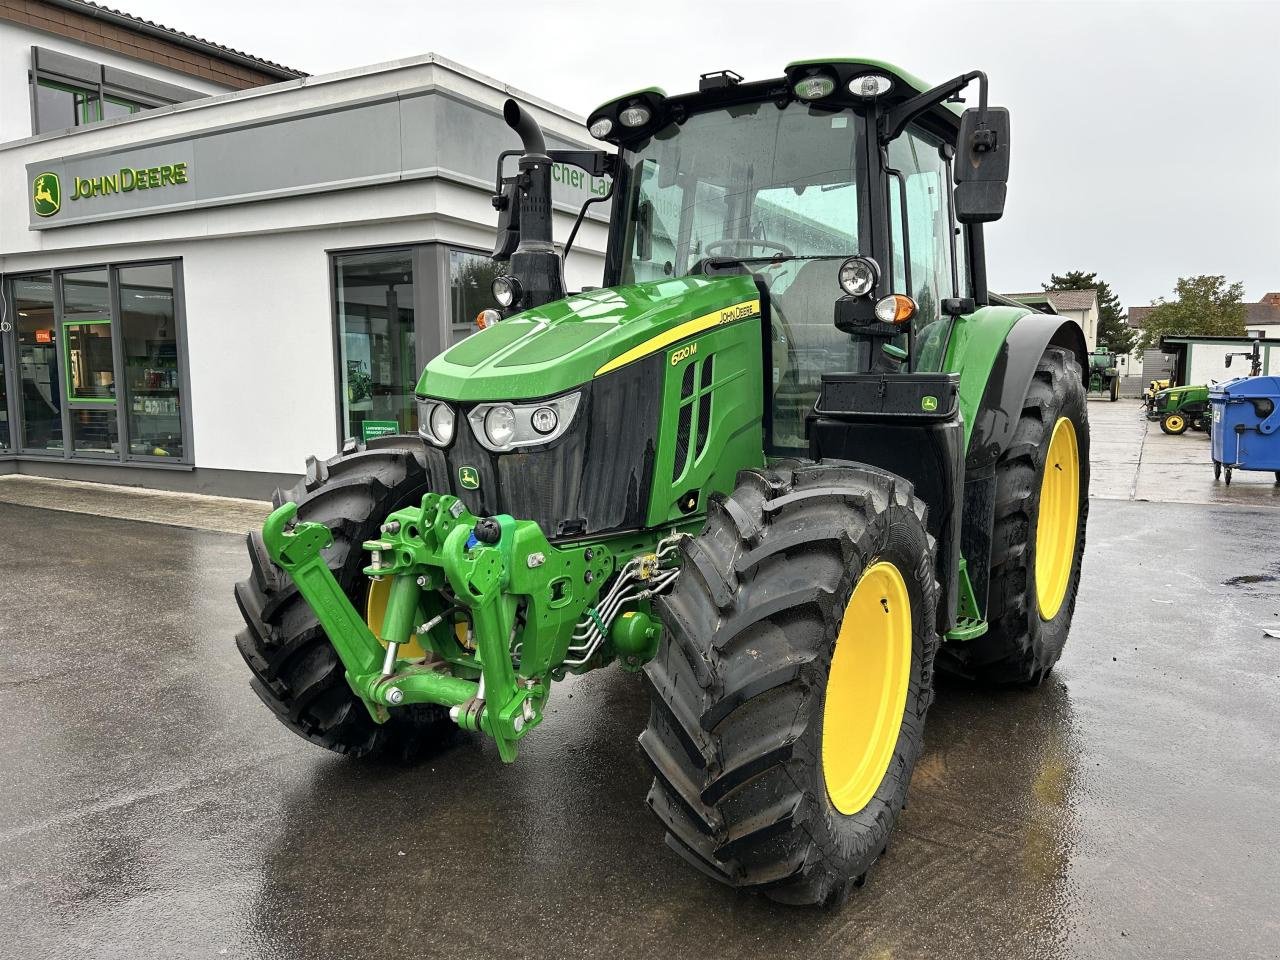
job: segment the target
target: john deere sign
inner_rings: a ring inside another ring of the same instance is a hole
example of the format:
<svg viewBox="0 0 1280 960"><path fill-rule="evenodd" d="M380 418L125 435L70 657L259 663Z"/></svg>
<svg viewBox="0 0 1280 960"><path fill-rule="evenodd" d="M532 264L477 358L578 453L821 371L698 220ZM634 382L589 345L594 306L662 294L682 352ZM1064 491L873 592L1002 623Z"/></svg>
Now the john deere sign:
<svg viewBox="0 0 1280 960"><path fill-rule="evenodd" d="M38 175L33 181L32 200L34 211L39 217L48 217L57 213L61 207L61 189L58 174L46 172Z"/></svg>
<svg viewBox="0 0 1280 960"><path fill-rule="evenodd" d="M178 137L144 141L147 132L173 126L159 113L154 124L144 116L132 121L130 142L102 149L34 158L26 167L28 227L41 231L86 224L341 191L363 190L377 185L434 178L485 194L493 190L493 156L519 144L497 109L462 98L431 91L418 91L225 124L225 110L191 108L184 122L193 123L207 115L211 124ZM609 183L568 166L553 170L553 201L560 211L576 214L585 199L607 195ZM85 143L117 138L125 128L103 128L101 139L90 128L74 136L49 139L47 149L75 150ZM586 130L578 143L548 132L549 146L575 148L585 146ZM586 214L598 223L608 218L598 205Z"/></svg>
<svg viewBox="0 0 1280 960"><path fill-rule="evenodd" d="M187 162L179 162L143 168L121 168L117 171L96 176L76 176L72 178L72 191L68 200L75 201L141 190L153 190L190 183ZM34 211L39 217L51 217L62 209L60 177L55 173L47 172L37 176L33 184L32 200Z"/></svg>

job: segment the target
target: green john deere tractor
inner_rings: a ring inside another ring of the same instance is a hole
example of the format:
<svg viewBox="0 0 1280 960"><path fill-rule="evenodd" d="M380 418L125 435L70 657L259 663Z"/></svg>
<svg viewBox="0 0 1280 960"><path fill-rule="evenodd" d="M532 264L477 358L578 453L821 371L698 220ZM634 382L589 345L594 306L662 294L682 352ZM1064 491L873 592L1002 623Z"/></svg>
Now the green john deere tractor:
<svg viewBox="0 0 1280 960"><path fill-rule="evenodd" d="M935 88L876 60L794 62L777 78L749 83L730 71L703 75L697 92L675 96L650 88L612 100L588 117L591 133L612 151L549 150L533 117L509 101L504 116L523 142L514 171L498 165L499 261L509 261L482 329L429 363L418 384L419 434L349 444L337 458L309 461L305 477L249 539L252 572L235 590L247 626L237 638L258 695L286 726L317 745L354 756L437 744L458 727L490 738L508 763L542 722L556 680L612 664L644 676L652 709L639 743L655 775L647 799L674 850L710 877L791 903L829 902L861 882L886 847L920 753L936 664L989 683L1036 684L1061 656L1075 604L1085 533L1088 488L1087 349L1079 326L993 297L987 289L983 228L1003 213L1010 147L1008 111L987 105L986 76L973 71ZM613 180L604 288L566 294L551 231L551 164L569 163ZM977 107L953 106L976 81Z"/></svg>
<svg viewBox="0 0 1280 960"><path fill-rule="evenodd" d="M1191 429L1208 432L1211 426L1208 384L1207 385L1170 386L1155 392L1147 402L1147 420L1158 421L1164 434L1180 435Z"/></svg>
<svg viewBox="0 0 1280 960"><path fill-rule="evenodd" d="M1113 402L1118 401L1120 380L1117 357L1106 345L1098 345L1088 357L1088 392L1101 394Z"/></svg>

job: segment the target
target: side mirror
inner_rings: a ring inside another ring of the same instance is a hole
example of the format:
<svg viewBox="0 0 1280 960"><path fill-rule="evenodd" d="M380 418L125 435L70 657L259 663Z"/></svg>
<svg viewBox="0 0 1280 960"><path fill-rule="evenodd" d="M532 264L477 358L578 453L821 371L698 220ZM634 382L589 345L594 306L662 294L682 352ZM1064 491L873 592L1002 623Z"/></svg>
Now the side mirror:
<svg viewBox="0 0 1280 960"><path fill-rule="evenodd" d="M1005 203L1009 168L1010 120L1007 108L989 107L985 111L985 118L981 123L982 110L973 108L966 109L962 115L954 167L956 219L961 223L982 223L996 221L1002 216Z"/></svg>
<svg viewBox="0 0 1280 960"><path fill-rule="evenodd" d="M637 260L648 261L652 259L652 230L653 206L650 201L645 200L638 203L636 212L635 241L635 256Z"/></svg>

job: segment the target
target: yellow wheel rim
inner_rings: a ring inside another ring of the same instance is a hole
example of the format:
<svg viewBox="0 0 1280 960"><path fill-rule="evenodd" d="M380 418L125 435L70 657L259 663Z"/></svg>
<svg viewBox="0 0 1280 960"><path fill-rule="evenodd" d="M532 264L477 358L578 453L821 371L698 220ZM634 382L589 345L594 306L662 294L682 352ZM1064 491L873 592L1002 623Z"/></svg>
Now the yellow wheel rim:
<svg viewBox="0 0 1280 960"><path fill-rule="evenodd" d="M1178 415L1171 415L1166 420L1166 425L1168 429L1175 432L1181 430L1184 425L1184 421L1182 417Z"/></svg>
<svg viewBox="0 0 1280 960"><path fill-rule="evenodd" d="M1041 619L1047 621L1056 616L1065 598L1074 562L1079 508L1080 469L1077 440L1074 425L1067 417L1061 417L1055 424L1044 466L1039 502L1039 512L1036 533L1035 577L1038 607Z"/></svg>
<svg viewBox="0 0 1280 960"><path fill-rule="evenodd" d="M380 580L371 580L366 599L366 621L374 635L381 642L380 633L391 591L392 579L387 576ZM426 652L415 635L407 643L400 646L398 653L399 657L405 659L419 659L426 656Z"/></svg>
<svg viewBox="0 0 1280 960"><path fill-rule="evenodd" d="M868 804L879 787L892 760L899 735L910 682L912 651L912 626L910 600L902 574L894 564L881 560L864 571L855 587L841 623L827 683L823 722L822 765L828 794L834 807L845 816L855 814Z"/></svg>

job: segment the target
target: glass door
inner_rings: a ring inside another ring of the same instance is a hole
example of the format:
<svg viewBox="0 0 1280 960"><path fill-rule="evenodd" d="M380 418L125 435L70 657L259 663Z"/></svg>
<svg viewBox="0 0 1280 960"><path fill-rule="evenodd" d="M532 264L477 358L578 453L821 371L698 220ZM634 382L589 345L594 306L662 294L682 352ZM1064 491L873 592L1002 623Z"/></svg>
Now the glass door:
<svg viewBox="0 0 1280 960"><path fill-rule="evenodd" d="M109 272L104 268L60 273L61 325L65 367L66 397L69 405L73 453L103 456L119 457L120 449L116 403L117 391L112 332L112 317Z"/></svg>
<svg viewBox="0 0 1280 960"><path fill-rule="evenodd" d="M335 255L333 259L341 368L341 394L344 436L365 440L392 433L416 433L417 425L414 392L418 371L416 363L413 254L409 249Z"/></svg>

